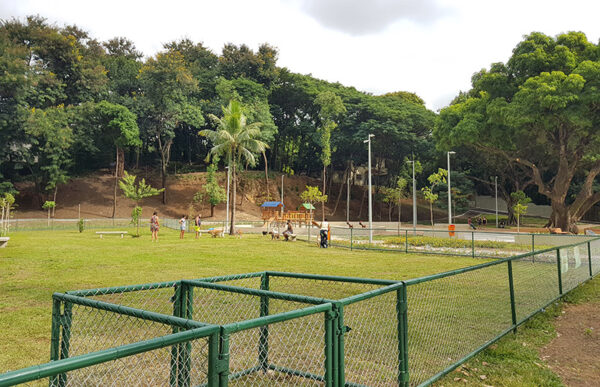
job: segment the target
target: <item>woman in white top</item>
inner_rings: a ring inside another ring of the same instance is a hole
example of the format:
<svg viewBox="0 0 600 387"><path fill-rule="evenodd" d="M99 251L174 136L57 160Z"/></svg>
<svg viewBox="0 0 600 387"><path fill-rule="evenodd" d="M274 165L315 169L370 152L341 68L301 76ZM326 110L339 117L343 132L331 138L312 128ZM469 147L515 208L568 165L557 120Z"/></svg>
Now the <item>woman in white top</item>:
<svg viewBox="0 0 600 387"><path fill-rule="evenodd" d="M187 222L188 216L184 215L179 221L180 225L180 239L184 239L184 235L187 228Z"/></svg>

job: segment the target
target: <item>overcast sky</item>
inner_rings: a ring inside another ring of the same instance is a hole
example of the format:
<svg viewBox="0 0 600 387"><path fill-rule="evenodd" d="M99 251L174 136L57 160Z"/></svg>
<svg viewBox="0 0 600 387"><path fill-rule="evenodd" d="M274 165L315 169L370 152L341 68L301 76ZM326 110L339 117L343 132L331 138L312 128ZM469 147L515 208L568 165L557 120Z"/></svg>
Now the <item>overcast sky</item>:
<svg viewBox="0 0 600 387"><path fill-rule="evenodd" d="M471 74L495 62L505 62L524 34L539 31L553 36L570 30L583 31L591 42L598 43L600 35L600 2L595 0L556 1L520 0L489 1L485 0L200 0L194 1L74 0L0 0L0 18L22 17L32 14L38 14L59 25L75 24L90 32L93 37L104 40L117 36L128 37L147 57L162 49L162 43L185 37L202 42L218 54L225 43L246 44L255 49L262 43L267 42L279 48L280 55L278 64L293 71L340 83L376 94L401 90L415 92L425 100L428 107L436 110L447 105L459 91L469 89Z"/></svg>

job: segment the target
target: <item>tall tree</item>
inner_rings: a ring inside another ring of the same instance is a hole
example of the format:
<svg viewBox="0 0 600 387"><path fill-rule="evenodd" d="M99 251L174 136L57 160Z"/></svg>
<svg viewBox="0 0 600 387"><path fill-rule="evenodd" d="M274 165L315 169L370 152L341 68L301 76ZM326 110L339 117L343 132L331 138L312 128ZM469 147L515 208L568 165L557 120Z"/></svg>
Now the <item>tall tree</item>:
<svg viewBox="0 0 600 387"><path fill-rule="evenodd" d="M37 192L41 194L43 190L54 191L55 197L58 184L66 182L67 172L72 160L69 151L73 141L72 136L72 131L68 124L67 114L62 106L61 106L56 108L40 109L32 109L25 113L27 116L25 126L25 132L28 136L29 146L24 148L22 155L33 177ZM40 205L42 200L40 195Z"/></svg>
<svg viewBox="0 0 600 387"><path fill-rule="evenodd" d="M341 98L331 91L326 91L319 94L315 100L315 104L320 107L319 116L321 123L319 131L321 135L321 146L322 148L321 159L323 166L322 174L323 186L322 194L326 195L326 169L331 163L331 136L332 132L338 125L336 121L342 114L346 112L346 109ZM325 204L323 201L322 206L322 219L325 220Z"/></svg>
<svg viewBox="0 0 600 387"><path fill-rule="evenodd" d="M577 223L589 208L600 201L600 193L595 188L596 177L600 174L600 110L597 105L600 98L600 47L589 42L583 33L571 32L553 38L540 33L532 33L516 46L507 64L497 63L473 76L473 87L467 97L442 110L435 132L439 146L458 146L465 143L473 145L485 152L495 153L508 161L521 165L528 176L534 183L539 193L550 200L552 209L549 225L573 232L578 232ZM575 184L578 175L582 176L581 185Z"/></svg>
<svg viewBox="0 0 600 387"><path fill-rule="evenodd" d="M251 124L247 124L247 119L242 110L242 106L238 101L232 100L227 107L223 107L223 117L220 118L214 115L209 116L217 125L217 130L211 130L209 129L200 131L199 134L208 138L213 145L211 150L209 156L224 156L228 162L232 172L232 186L231 225L230 234L233 235L235 231L235 226L237 179L237 170L243 161L251 164L255 163L255 155L263 152L267 145L256 138L260 136L260 129L261 123L257 122Z"/></svg>
<svg viewBox="0 0 600 387"><path fill-rule="evenodd" d="M175 135L175 128L183 123L199 128L205 123L201 110L191 97L192 93L197 90L197 82L193 77L184 60L183 56L177 51L169 51L164 53L160 53L154 58L150 58L144 65L140 71L140 75L143 91L144 118L143 122L156 144L161 159L161 176L163 192L163 203L167 204L167 169L170 159L170 153Z"/></svg>

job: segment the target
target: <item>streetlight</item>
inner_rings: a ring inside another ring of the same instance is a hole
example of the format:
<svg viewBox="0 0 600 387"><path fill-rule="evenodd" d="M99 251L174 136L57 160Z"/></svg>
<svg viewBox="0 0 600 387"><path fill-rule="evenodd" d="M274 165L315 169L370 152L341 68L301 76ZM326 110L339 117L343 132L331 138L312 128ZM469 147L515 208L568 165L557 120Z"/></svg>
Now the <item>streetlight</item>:
<svg viewBox="0 0 600 387"><path fill-rule="evenodd" d="M495 176L495 205L496 223L496 228L498 228L498 191L497 180L497 176Z"/></svg>
<svg viewBox="0 0 600 387"><path fill-rule="evenodd" d="M417 220L417 216L416 195L416 190L415 169L415 165L414 154L413 156L413 160L407 160L408 163L412 163L412 180L413 190L412 188L413 194L413 229L416 233Z"/></svg>
<svg viewBox="0 0 600 387"><path fill-rule="evenodd" d="M351 178L350 176L352 172L350 170L348 175L347 182L347 191L346 210L346 217L347 223L349 223L349 219L350 203L350 182Z"/></svg>
<svg viewBox="0 0 600 387"><path fill-rule="evenodd" d="M226 223L225 232L229 233L229 200L230 196L229 194L230 174L230 170L229 166L224 167L227 169L227 196L226 207L227 205L226 214Z"/></svg>
<svg viewBox="0 0 600 387"><path fill-rule="evenodd" d="M455 154L457 152L452 151L448 151L450 152L447 152L447 158L448 174L447 178L448 186L448 213L449 225L452 224L452 217L451 196L451 192L450 171L450 156L451 154Z"/></svg>
<svg viewBox="0 0 600 387"><path fill-rule="evenodd" d="M372 244L372 193L371 162L371 140L374 136L373 134L369 134L368 139L363 141L364 143L368 143L368 188L369 192L368 201L368 205L369 227L369 244Z"/></svg>

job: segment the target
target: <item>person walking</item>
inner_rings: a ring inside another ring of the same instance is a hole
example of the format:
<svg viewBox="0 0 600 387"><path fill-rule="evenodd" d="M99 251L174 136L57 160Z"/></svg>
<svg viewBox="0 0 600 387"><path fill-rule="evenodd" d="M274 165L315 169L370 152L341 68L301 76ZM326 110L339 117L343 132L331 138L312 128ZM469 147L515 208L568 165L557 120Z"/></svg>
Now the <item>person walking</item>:
<svg viewBox="0 0 600 387"><path fill-rule="evenodd" d="M183 215L181 219L179 220L180 226L180 239L184 239L184 235L187 228L187 224L188 216L184 215Z"/></svg>
<svg viewBox="0 0 600 387"><path fill-rule="evenodd" d="M321 222L320 229L320 247L323 248L327 248L328 246L328 237L330 229L330 226L326 217L322 223Z"/></svg>
<svg viewBox="0 0 600 387"><path fill-rule="evenodd" d="M198 239L200 235L201 225L201 214L198 214L195 219L195 230L196 236L195 234L195 239Z"/></svg>
<svg viewBox="0 0 600 387"><path fill-rule="evenodd" d="M150 228L152 236L152 240L154 243L154 241L158 242L158 235L160 226L159 222L159 218L156 211L154 211L152 216L150 220Z"/></svg>

